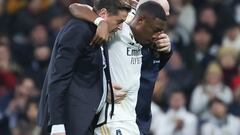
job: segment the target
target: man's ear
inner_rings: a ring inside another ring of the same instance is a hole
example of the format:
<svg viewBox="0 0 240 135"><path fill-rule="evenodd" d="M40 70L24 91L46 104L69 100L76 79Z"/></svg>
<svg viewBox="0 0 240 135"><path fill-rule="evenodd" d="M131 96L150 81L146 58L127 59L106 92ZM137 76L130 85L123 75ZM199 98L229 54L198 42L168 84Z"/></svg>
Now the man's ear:
<svg viewBox="0 0 240 135"><path fill-rule="evenodd" d="M105 19L108 15L108 12L106 8L102 8L99 13L99 16Z"/></svg>

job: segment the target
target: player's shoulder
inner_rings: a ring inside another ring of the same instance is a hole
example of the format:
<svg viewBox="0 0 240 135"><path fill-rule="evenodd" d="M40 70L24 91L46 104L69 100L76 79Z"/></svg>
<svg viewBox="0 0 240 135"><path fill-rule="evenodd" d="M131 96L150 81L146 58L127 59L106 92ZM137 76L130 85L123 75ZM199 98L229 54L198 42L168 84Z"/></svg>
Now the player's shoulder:
<svg viewBox="0 0 240 135"><path fill-rule="evenodd" d="M131 32L131 28L130 28L129 24L128 24L125 22L123 22L121 31L124 33L125 32L129 32L127 33Z"/></svg>
<svg viewBox="0 0 240 135"><path fill-rule="evenodd" d="M96 28L93 24L90 23L83 20L72 18L65 24L64 28L63 26L63 31L67 32L76 33L85 33L87 34L94 33L94 32Z"/></svg>

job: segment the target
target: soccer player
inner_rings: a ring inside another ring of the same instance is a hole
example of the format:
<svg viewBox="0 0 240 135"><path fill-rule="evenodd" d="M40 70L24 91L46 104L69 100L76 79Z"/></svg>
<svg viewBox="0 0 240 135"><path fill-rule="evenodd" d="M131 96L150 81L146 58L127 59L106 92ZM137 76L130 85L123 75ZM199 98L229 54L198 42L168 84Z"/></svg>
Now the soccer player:
<svg viewBox="0 0 240 135"><path fill-rule="evenodd" d="M123 23L121 30L115 33L109 43L109 51L111 75L114 82L119 84L128 93L124 100L122 100L120 104L116 104L115 112L112 118L109 117L109 113L108 104L104 109L101 114L99 120L100 127L95 129L95 134L102 134L106 133L111 134L135 135L139 135L140 133L136 123L136 117L135 110L137 99L138 91L140 84L141 65L142 61L141 56L141 47L138 42L142 44L148 45L153 42L152 37L155 34L165 29L166 23L166 16L164 11L158 3L154 2L146 2L139 6L139 7L134 18L129 25ZM76 4L69 7L72 11L76 11L81 12L81 9L71 9L72 8L81 8L81 5ZM164 51L170 51L169 48L164 48L163 52ZM77 13L73 13L75 16L80 18Z"/></svg>
<svg viewBox="0 0 240 135"><path fill-rule="evenodd" d="M143 58L142 59L141 77L140 82L140 87L138 95L138 99L136 108L137 118L137 123L142 135L147 135L149 132L151 121L152 116L151 115L151 102L154 86L158 73L165 65L169 59L172 53L171 48L171 44L168 35L163 32L160 33L160 34L155 37L156 38L155 43L157 47L155 48L154 49L148 46L143 46L142 51ZM104 41L108 40L109 33L107 32L108 28L107 24L103 21L100 21L94 38L91 43L100 43ZM93 22L98 16L90 14L88 10L83 10L82 8L81 12L78 12L78 8L71 8L73 9L72 13L76 16L86 18L84 19L89 18L88 22L89 21ZM160 4L163 8L167 16L169 15L169 4L167 0L151 0L156 2ZM145 2L150 0L140 0L138 4L137 3L138 6ZM122 91L115 91L116 95ZM73 4L72 6L76 6L77 7L77 4ZM157 50L158 55L155 55ZM135 3L136 6L136 0L134 3Z"/></svg>

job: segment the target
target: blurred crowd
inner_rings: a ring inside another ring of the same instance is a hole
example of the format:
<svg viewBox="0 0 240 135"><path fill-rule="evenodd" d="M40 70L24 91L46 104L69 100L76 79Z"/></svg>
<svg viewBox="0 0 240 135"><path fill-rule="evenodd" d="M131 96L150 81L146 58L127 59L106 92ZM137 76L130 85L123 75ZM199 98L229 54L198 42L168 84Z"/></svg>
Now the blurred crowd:
<svg viewBox="0 0 240 135"><path fill-rule="evenodd" d="M168 18L168 28L167 32L170 37L174 51L173 55L165 68L159 73L154 92L154 96L152 106L153 116L151 131L153 135L240 135L240 56L240 0L235 0L169 0L171 7L170 15Z"/></svg>
<svg viewBox="0 0 240 135"><path fill-rule="evenodd" d="M152 108L152 119L151 135L240 135L240 45L240 0L169 0L171 8L170 15L168 18L168 27L165 32L170 36L173 50L173 55L164 69L159 73L155 87ZM41 129L36 124L36 119L38 108L39 97L51 54L52 47L56 36L60 29L70 17L68 6L71 2L76 2L79 0L0 0L0 135L44 135Z"/></svg>

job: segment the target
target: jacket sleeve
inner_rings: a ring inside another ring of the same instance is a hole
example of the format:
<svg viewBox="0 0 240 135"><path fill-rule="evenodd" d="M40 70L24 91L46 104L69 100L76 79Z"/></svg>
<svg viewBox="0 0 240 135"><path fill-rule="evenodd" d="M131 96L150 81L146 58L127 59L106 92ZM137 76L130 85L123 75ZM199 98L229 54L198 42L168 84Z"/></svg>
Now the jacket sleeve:
<svg viewBox="0 0 240 135"><path fill-rule="evenodd" d="M81 53L84 46L88 45L87 40L89 37L89 32L86 27L81 26L81 24L73 24L63 30L63 33L59 37L57 40L55 54L56 53L53 57L55 57L51 62L52 65L49 73L50 75L48 86L48 101L50 117L50 125L64 124L64 106L65 102L64 97L67 90L72 79L74 68L77 60Z"/></svg>
<svg viewBox="0 0 240 135"><path fill-rule="evenodd" d="M159 66L159 70L161 70L167 63L172 55L173 51L172 50L168 53L163 53L165 52L160 53L160 61L161 61Z"/></svg>

